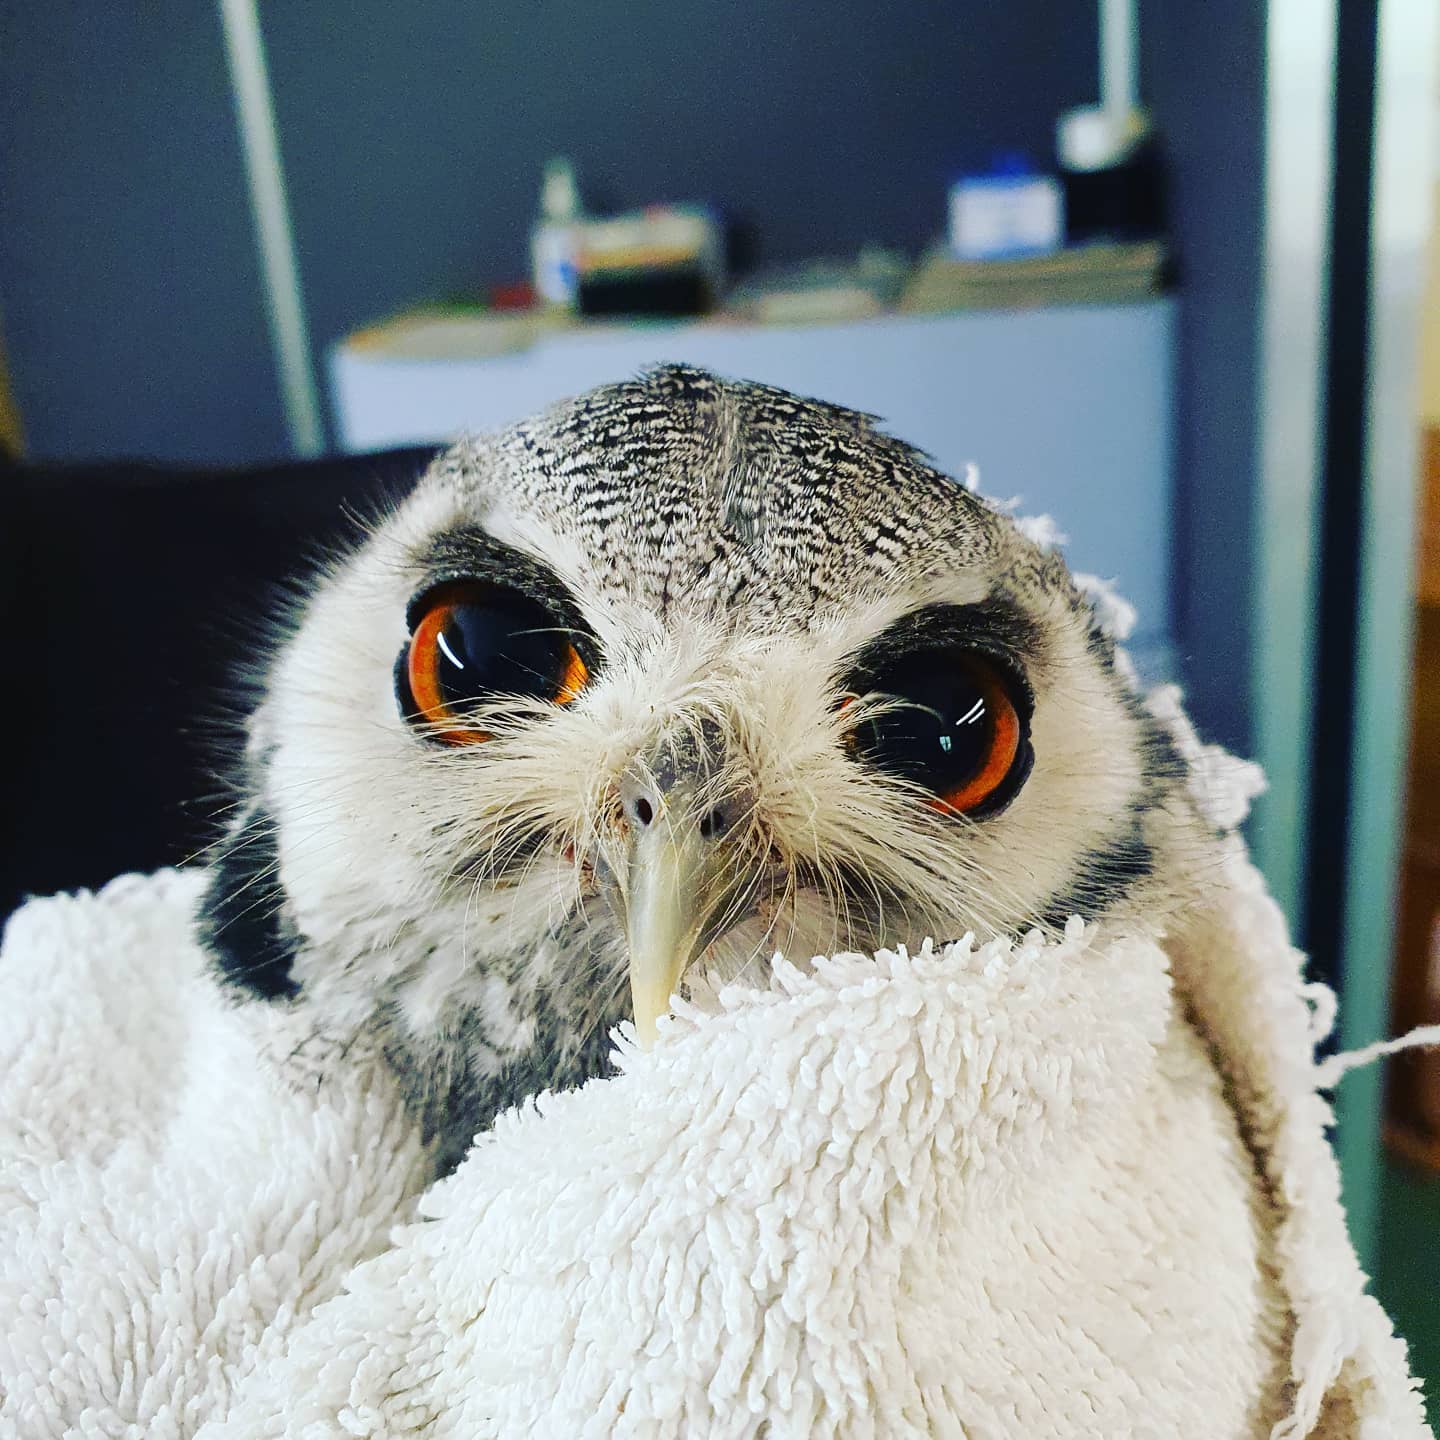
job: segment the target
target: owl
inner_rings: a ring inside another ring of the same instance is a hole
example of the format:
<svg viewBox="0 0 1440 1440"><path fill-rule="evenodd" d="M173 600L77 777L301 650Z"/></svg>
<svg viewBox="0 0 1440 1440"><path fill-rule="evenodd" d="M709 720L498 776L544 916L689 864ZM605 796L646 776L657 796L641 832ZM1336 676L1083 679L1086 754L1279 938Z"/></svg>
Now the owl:
<svg viewBox="0 0 1440 1440"><path fill-rule="evenodd" d="M1190 903L1218 839L1189 800L1181 757L1140 703L1096 615L1056 554L861 413L675 365L587 394L493 436L464 441L437 459L408 501L320 577L275 655L247 730L238 815L213 855L200 922L221 977L249 1003L289 1007L316 1038L345 1047L364 1037L387 1062L446 1170L499 1110L530 1094L604 1074L619 1021L649 1044L674 995L696 979L763 982L776 951L803 965L812 956L1062 927L1068 918L1144 917L1153 925Z"/></svg>

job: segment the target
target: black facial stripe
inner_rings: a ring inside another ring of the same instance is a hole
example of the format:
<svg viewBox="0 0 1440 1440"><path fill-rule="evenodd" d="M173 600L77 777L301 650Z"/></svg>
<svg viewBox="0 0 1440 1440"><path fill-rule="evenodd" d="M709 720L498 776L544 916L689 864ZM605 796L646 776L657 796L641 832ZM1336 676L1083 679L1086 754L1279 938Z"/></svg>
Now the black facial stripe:
<svg viewBox="0 0 1440 1440"><path fill-rule="evenodd" d="M407 607L406 624L412 632L426 610L429 597L438 588L454 581L473 580L508 587L543 604L570 631L571 638L587 668L594 672L602 659L597 641L571 591L549 566L488 534L477 526L460 526L437 535L416 557L425 577Z"/></svg>
<svg viewBox="0 0 1440 1440"><path fill-rule="evenodd" d="M932 605L913 611L870 639L851 659L843 684L860 695L873 688L874 677L897 660L916 651L952 646L980 651L999 662L1017 683L1018 692L1014 697L1023 723L1028 725L1034 699L1027 680L1026 661L1036 655L1041 639L1035 623L1010 601L997 597L970 605Z"/></svg>
<svg viewBox="0 0 1440 1440"><path fill-rule="evenodd" d="M1112 695L1135 722L1146 761L1145 769L1147 785L1152 792L1159 786L1183 782L1189 775L1189 766L1180 754L1170 733L1145 707L1140 693L1119 673L1116 663L1116 642L1097 625L1092 625L1087 636L1087 649L1101 667Z"/></svg>
<svg viewBox="0 0 1440 1440"><path fill-rule="evenodd" d="M278 857L274 821L266 811L257 807L249 812L245 822L222 840L196 913L199 940L211 954L224 982L268 1001L297 996L300 988L290 974L300 938L288 928L281 913L285 896L278 877Z"/></svg>
<svg viewBox="0 0 1440 1440"><path fill-rule="evenodd" d="M1141 811L1133 807L1120 828L1073 861L1075 878L1049 900L1038 917L1040 924L1059 931L1072 914L1089 921L1127 897L1135 887L1154 872L1155 853L1144 834Z"/></svg>
<svg viewBox="0 0 1440 1440"><path fill-rule="evenodd" d="M1183 790L1190 776L1190 768L1169 731L1146 707L1139 692L1120 674L1115 662L1115 642L1096 627L1091 630L1088 642L1089 651L1100 663L1112 694L1130 717L1136 728L1139 753L1142 759L1142 783L1137 805L1146 810L1161 808L1177 790ZM1211 825L1212 834L1218 839L1230 832Z"/></svg>

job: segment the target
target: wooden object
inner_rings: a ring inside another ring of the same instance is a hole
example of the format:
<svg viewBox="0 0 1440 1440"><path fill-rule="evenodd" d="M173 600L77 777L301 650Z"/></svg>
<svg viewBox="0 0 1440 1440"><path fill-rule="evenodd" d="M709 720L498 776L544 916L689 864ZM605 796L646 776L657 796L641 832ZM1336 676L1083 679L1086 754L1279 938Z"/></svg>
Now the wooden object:
<svg viewBox="0 0 1440 1440"><path fill-rule="evenodd" d="M1417 608L1406 819L1392 1004L1394 1032L1399 1033L1417 1025L1440 1023L1440 427L1425 432L1416 582ZM1425 1050L1397 1057L1392 1063L1388 1097L1389 1137L1395 1149L1440 1171L1440 1053Z"/></svg>

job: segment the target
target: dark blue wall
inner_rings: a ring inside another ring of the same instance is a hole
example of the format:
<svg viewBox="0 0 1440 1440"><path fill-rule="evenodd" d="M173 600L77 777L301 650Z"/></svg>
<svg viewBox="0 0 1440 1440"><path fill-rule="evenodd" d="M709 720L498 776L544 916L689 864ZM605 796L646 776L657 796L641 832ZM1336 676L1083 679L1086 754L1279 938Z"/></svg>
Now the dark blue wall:
<svg viewBox="0 0 1440 1440"><path fill-rule="evenodd" d="M235 460L283 453L288 448L268 342L217 9L201 0L148 0L143 4L0 0L0 310L12 380L31 452L48 458L145 453L170 458Z"/></svg>
<svg viewBox="0 0 1440 1440"><path fill-rule="evenodd" d="M944 191L951 175L1007 146L1049 157L1056 112L1093 95L1096 82L1094 15L1088 4L872 3L856 1L595 4L588 0L506 7L451 0L399 7L388 0L357 0L344 7L282 6L265 14L273 83L289 171L297 237L315 332L322 343L417 294L525 273L542 163L550 153L571 154L586 185L620 208L658 199L708 198L721 202L757 226L763 258L778 260L851 250L870 240L917 248L944 227Z"/></svg>
<svg viewBox="0 0 1440 1440"><path fill-rule="evenodd" d="M917 249L941 229L947 179L1007 148L1049 156L1055 113L1096 93L1095 20L1092 3L806 0L798 2L487 5L470 0L263 5L262 16L315 352L354 327L416 299L524 275L541 164L549 153L571 153L586 185L617 207L663 198L713 198L754 226L764 261L845 251L874 240ZM0 313L31 450L47 457L141 452L171 458L250 459L283 451L286 442L266 333L216 5L197 0L122 5L0 1Z"/></svg>
<svg viewBox="0 0 1440 1440"><path fill-rule="evenodd" d="M1191 714L1206 737L1247 755L1254 751L1253 710L1250 688L1254 589L1259 539L1257 508L1259 418L1257 407L1263 244L1266 16L1260 0L1211 0L1201 7L1146 0L1141 13L1143 90L1163 138L1170 191L1171 227L1179 278L1177 365L1175 566L1177 619Z"/></svg>

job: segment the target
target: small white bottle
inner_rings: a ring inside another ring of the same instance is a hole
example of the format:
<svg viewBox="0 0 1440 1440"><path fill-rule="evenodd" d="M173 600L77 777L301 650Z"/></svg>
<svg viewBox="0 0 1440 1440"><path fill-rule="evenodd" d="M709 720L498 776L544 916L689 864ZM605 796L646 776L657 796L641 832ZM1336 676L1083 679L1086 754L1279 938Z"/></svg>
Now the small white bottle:
<svg viewBox="0 0 1440 1440"><path fill-rule="evenodd" d="M581 215L575 169L567 157L554 157L545 164L539 215L532 231L532 277L538 303L546 307L573 310L576 305L578 282L577 265Z"/></svg>

